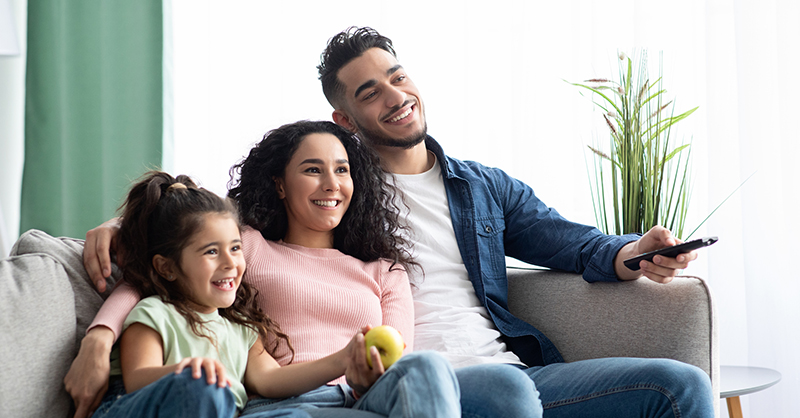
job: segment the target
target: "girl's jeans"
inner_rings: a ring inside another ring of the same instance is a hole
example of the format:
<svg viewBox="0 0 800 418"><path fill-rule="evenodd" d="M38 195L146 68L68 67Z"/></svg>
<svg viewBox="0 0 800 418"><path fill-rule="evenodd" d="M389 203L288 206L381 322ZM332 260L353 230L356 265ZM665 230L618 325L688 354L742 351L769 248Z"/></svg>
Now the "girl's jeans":
<svg viewBox="0 0 800 418"><path fill-rule="evenodd" d="M220 388L215 384L207 384L205 373L198 379L192 378L191 369L186 368L181 374L171 373L143 388L127 395L121 378L111 379L107 393L95 413L92 418L148 418L152 417L187 418L232 418L236 412L235 397L229 388ZM311 418L306 412L299 410L274 410L266 413L253 416L253 418L282 417Z"/></svg>

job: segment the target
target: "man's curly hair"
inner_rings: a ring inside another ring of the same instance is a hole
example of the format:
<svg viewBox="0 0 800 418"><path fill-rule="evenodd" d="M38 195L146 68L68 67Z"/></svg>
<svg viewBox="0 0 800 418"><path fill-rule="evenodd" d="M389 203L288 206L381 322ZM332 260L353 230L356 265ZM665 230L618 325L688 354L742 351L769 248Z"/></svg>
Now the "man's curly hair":
<svg viewBox="0 0 800 418"><path fill-rule="evenodd" d="M320 63L317 67L324 94L329 103L335 108L341 108L341 99L345 90L345 86L338 78L338 71L354 59L359 57L371 48L380 48L396 57L396 53L389 38L381 35L374 29L367 27L358 27L352 26L332 37L320 57Z"/></svg>
<svg viewBox="0 0 800 418"><path fill-rule="evenodd" d="M383 258L392 262L393 267L398 264L407 270L412 266L417 266L409 252L410 244L403 235L406 226L400 222L397 189L387 181L388 174L381 168L379 156L350 132L332 122L320 121L301 121L285 125L267 133L260 142L253 147L248 156L230 169L229 197L237 203L243 223L261 232L264 238L272 241L283 239L287 231L288 219L284 203L279 197L274 179L284 177L287 165L305 137L315 133L328 133L338 138L347 152L354 189L349 207L338 226L334 230L334 248L344 253L366 262L373 261Z"/></svg>

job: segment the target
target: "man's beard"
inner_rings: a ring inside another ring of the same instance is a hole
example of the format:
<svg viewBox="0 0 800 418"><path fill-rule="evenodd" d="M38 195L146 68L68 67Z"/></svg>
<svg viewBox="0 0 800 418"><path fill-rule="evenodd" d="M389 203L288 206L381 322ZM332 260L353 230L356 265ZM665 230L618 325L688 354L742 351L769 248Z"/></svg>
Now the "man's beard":
<svg viewBox="0 0 800 418"><path fill-rule="evenodd" d="M420 131L404 138L391 138L377 132L369 130L362 126L356 121L355 124L358 129L358 136L360 137L370 145L374 147L380 146L385 147L394 147L404 149L410 149L424 141L427 136L427 121L425 123Z"/></svg>

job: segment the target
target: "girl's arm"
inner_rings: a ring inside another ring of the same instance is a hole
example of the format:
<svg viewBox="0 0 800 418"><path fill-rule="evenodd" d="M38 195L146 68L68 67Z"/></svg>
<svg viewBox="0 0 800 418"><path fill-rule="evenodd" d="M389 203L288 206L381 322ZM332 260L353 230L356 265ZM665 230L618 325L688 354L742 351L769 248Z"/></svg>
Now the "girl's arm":
<svg viewBox="0 0 800 418"><path fill-rule="evenodd" d="M161 335L153 329L141 323L134 323L128 327L122 335L120 342L120 357L123 380L126 392L130 393L148 385L170 373L180 374L186 366L192 367L194 379L200 378L202 369L206 371L207 381L210 385L217 382L220 387L230 385L224 367L218 360L205 358L187 358L176 364L168 365L163 365L163 345Z"/></svg>
<svg viewBox="0 0 800 418"><path fill-rule="evenodd" d="M245 387L249 390L267 398L281 398L298 395L317 388L343 375L350 362L352 354L359 340L362 347L364 343L363 334L357 333L345 348L319 360L303 363L291 364L281 367L264 348L259 338L249 350L248 361L244 378Z"/></svg>

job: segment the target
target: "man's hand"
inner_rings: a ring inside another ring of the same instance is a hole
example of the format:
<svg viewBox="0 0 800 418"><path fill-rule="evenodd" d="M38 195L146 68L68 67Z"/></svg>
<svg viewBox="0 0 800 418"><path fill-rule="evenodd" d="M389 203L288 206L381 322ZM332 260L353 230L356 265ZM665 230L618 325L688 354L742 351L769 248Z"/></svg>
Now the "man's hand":
<svg viewBox="0 0 800 418"><path fill-rule="evenodd" d="M623 280L632 280L643 276L658 283L669 283L683 269L687 267L689 263L697 258L697 253L693 251L679 255L675 258L658 255L653 258L652 262L640 261L640 270L633 271L624 266L624 260L641 254L681 243L682 242L673 237L669 230L660 226L654 226L638 240L625 245L618 253L615 259L615 269L619 278Z"/></svg>
<svg viewBox="0 0 800 418"><path fill-rule="evenodd" d="M370 353L374 367L370 368L366 360L366 346L364 338L364 334L373 327L367 325L360 330L351 340L346 349L349 349L349 357L345 373L346 380L348 384L353 390L357 397L366 393L369 389L385 371L378 352L377 348L372 347Z"/></svg>
<svg viewBox="0 0 800 418"><path fill-rule="evenodd" d="M117 237L121 222L120 218L114 218L87 232L83 252L84 266L90 278L100 293L105 292L107 285L105 279L111 275L111 252L117 250ZM120 261L121 254L118 254L118 261Z"/></svg>
<svg viewBox="0 0 800 418"><path fill-rule="evenodd" d="M114 340L114 334L110 329L100 326L89 331L82 341L78 355L73 362L64 380L65 388L73 399L76 406L75 418L86 418L92 415L94 411L99 405L108 388L110 365L109 357Z"/></svg>

